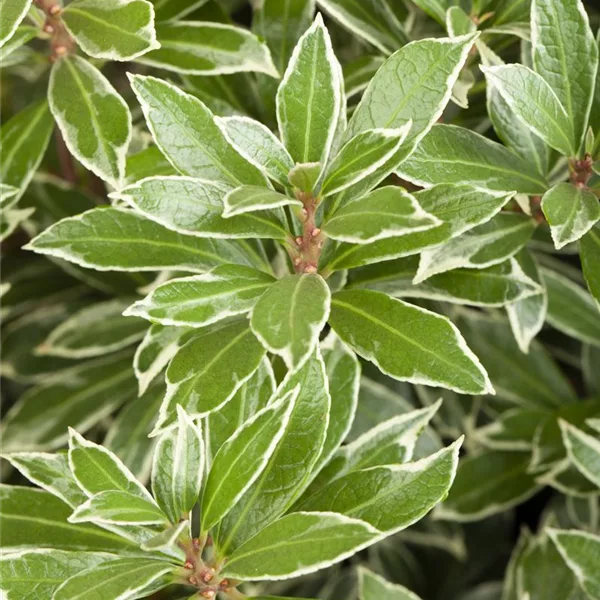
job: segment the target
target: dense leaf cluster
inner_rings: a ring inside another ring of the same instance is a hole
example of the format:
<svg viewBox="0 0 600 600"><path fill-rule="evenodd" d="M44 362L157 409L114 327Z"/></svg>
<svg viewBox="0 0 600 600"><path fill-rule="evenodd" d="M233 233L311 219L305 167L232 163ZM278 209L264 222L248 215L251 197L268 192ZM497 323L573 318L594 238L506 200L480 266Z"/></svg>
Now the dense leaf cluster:
<svg viewBox="0 0 600 600"><path fill-rule="evenodd" d="M0 61L3 118L0 133L3 383L0 589L7 600L175 598L373 600L600 600L600 94L598 14L578 0L135 0L0 0Z"/></svg>

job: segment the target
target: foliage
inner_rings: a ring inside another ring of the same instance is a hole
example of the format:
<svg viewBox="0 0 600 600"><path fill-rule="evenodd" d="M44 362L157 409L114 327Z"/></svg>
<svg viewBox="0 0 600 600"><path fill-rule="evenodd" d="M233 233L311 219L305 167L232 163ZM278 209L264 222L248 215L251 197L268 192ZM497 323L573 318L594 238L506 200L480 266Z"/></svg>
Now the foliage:
<svg viewBox="0 0 600 600"><path fill-rule="evenodd" d="M222 0L0 0L2 313L3 383L0 588L7 600L176 598L370 600L600 600L600 106L598 13L578 0Z"/></svg>

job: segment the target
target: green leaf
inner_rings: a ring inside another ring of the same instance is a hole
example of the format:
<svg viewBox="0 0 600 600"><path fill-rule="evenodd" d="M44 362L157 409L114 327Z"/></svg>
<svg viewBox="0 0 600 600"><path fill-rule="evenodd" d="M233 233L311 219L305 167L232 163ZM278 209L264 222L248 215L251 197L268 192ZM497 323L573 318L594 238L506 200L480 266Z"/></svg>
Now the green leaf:
<svg viewBox="0 0 600 600"><path fill-rule="evenodd" d="M386 55L392 53L400 47L405 45L409 40L401 24L387 2L376 0L357 1L353 0L318 0L318 5L344 28L348 29L351 33L364 39Z"/></svg>
<svg viewBox="0 0 600 600"><path fill-rule="evenodd" d="M426 310L389 297L382 293L364 290L349 290L337 293L332 297L331 325L341 338L362 357L373 362L384 373L398 380L444 387L463 393L493 393L493 389L486 373L476 357L468 347L456 327L446 318Z"/></svg>
<svg viewBox="0 0 600 600"><path fill-rule="evenodd" d="M531 23L532 55L534 68L547 82L566 110L574 133L575 151L579 149L586 130L595 83L598 60L598 50L583 3L578 0L534 0L531 7Z"/></svg>
<svg viewBox="0 0 600 600"><path fill-rule="evenodd" d="M162 384L152 387L152 388L131 401L120 411L116 418L111 424L103 443L106 448L118 456L140 482L145 482L149 479L154 448L156 440L147 436L153 428L166 387Z"/></svg>
<svg viewBox="0 0 600 600"><path fill-rule="evenodd" d="M446 497L454 479L458 462L458 453L462 442L462 438L453 444L428 457L414 463L385 465L352 472L334 481L317 492L301 506L302 510L315 511L330 511L365 521L387 536L392 535L408 527L423 517L437 504Z"/></svg>
<svg viewBox="0 0 600 600"><path fill-rule="evenodd" d="M589 230L580 240L580 255L583 272L588 288L594 297L596 302L600 304L600 225L596 225Z"/></svg>
<svg viewBox="0 0 600 600"><path fill-rule="evenodd" d="M51 133L55 126L46 101L32 103L1 126L0 133L0 149L2 153L2 160L0 166L0 178L4 186L11 186L18 189L17 198L13 193L10 204L15 204L26 189L38 168L47 148ZM5 207L5 194L3 194L2 206ZM3 5L3 16L6 9Z"/></svg>
<svg viewBox="0 0 600 600"><path fill-rule="evenodd" d="M157 41L154 26L154 11L152 5L145 0L75 0L69 4L61 14L61 18L71 35L86 54L95 58L120 61L129 61L139 57L149 51L161 47Z"/></svg>
<svg viewBox="0 0 600 600"><path fill-rule="evenodd" d="M384 57L368 55L364 55L343 65L344 84L346 95L348 99L357 95L364 91L372 78L384 62Z"/></svg>
<svg viewBox="0 0 600 600"><path fill-rule="evenodd" d="M361 549L375 542L381 535L379 531L362 521L329 512L300 512L285 516L268 526L251 539L235 550L229 558L223 572L226 577L250 580L270 580L287 579L319 570L339 562L351 556Z"/></svg>
<svg viewBox="0 0 600 600"><path fill-rule="evenodd" d="M404 126L397 129L377 129L367 130L358 134L347 142L341 149L328 166L321 189L321 195L325 197L344 190L372 173L382 166L397 153L409 133L411 126L410 120Z"/></svg>
<svg viewBox="0 0 600 600"><path fill-rule="evenodd" d="M285 432L261 475L222 521L214 537L219 556L229 556L230 552L244 543L289 509L309 485L312 471L322 453L327 433L331 402L325 368L318 348L298 371L288 373L278 389L276 397L281 397L299 386L300 391Z"/></svg>
<svg viewBox="0 0 600 600"><path fill-rule="evenodd" d="M417 596L406 588L402 586L390 583L375 573L361 566L358 571L359 587L359 596L360 600L420 600Z"/></svg>
<svg viewBox="0 0 600 600"><path fill-rule="evenodd" d="M286 276L270 286L260 298L253 308L250 323L252 330L264 346L271 352L281 356L289 369L296 369L310 356L318 342L319 336L329 316L331 294L329 288L320 275L304 273Z"/></svg>
<svg viewBox="0 0 600 600"><path fill-rule="evenodd" d="M144 590L167 574L174 570L173 565L162 561L140 558L121 558L83 571L73 576L62 585L54 594L53 600L78 600L83 597L90 597L94 594L100 594L104 600L114 600L141 597L145 596Z"/></svg>
<svg viewBox="0 0 600 600"><path fill-rule="evenodd" d="M85 431L109 415L122 404L135 396L135 382L130 365L130 355L118 354L79 365L71 370L27 391L19 399L4 416L2 426L3 452L22 451L41 451L57 448L65 444L68 438L67 427L71 426Z"/></svg>
<svg viewBox="0 0 600 600"><path fill-rule="evenodd" d="M585 592L594 600L600 599L600 577L597 567L600 550L600 537L583 531L571 531L550 529L548 533L567 565L573 572Z"/></svg>
<svg viewBox="0 0 600 600"><path fill-rule="evenodd" d="M422 209L414 196L397 186L387 186L376 190L361 198L343 206L327 219L322 230L330 237L335 240L358 244L366 244L379 240L429 230L442 224L441 220Z"/></svg>
<svg viewBox="0 0 600 600"><path fill-rule="evenodd" d="M230 117L216 117L215 122L227 140L246 160L257 168L266 176L284 186L288 186L288 173L294 166L294 162L286 149L273 132L260 122L247 117L237 116ZM263 192L267 193L263 186Z"/></svg>
<svg viewBox="0 0 600 600"><path fill-rule="evenodd" d="M36 350L37 354L41 354L71 358L84 358L102 355L125 348L142 338L147 327L146 323L138 319L127 319L121 315L129 303L122 300L116 299L94 304L76 312L52 331L42 344Z"/></svg>
<svg viewBox="0 0 600 600"><path fill-rule="evenodd" d="M329 34L319 13L313 24L304 34L295 48L277 93L277 117L282 140L294 160L299 163L318 162L326 164L332 146L340 112L341 68L334 54Z"/></svg>
<svg viewBox="0 0 600 600"><path fill-rule="evenodd" d="M117 456L103 446L85 439L72 429L70 429L69 448L69 464L73 475L78 485L85 493L89 497L105 491L118 491L139 497L147 501L153 501L151 496L144 486L138 481Z"/></svg>
<svg viewBox="0 0 600 600"><path fill-rule="evenodd" d="M263 187L253 186L242 186L227 193L223 199L223 217L229 219L237 215L259 211L264 211L286 206L303 207L302 202L296 199Z"/></svg>
<svg viewBox="0 0 600 600"><path fill-rule="evenodd" d="M459 321L460 328L468 343L481 358L500 397L504 398L521 407L546 410L555 408L575 401L575 395L570 385L543 347L535 341L531 344L529 354L525 355L521 353L506 321L502 319L494 319L470 313Z"/></svg>
<svg viewBox="0 0 600 600"><path fill-rule="evenodd" d="M447 499L436 511L436 516L441 519L463 522L477 521L495 514L500 513L522 502L537 492L540 488L535 479L535 475L526 472L530 459L528 452L513 452L487 450L461 460L455 480Z"/></svg>
<svg viewBox="0 0 600 600"><path fill-rule="evenodd" d="M425 250L421 253L418 271L415 278L415 283L420 283L433 275L459 268L481 269L502 263L520 251L529 240L535 228L535 223L533 219L525 215L512 213L500 213L489 221L472 229L440 246L429 250Z"/></svg>
<svg viewBox="0 0 600 600"><path fill-rule="evenodd" d="M583 288L569 279L545 267L542 271L543 280L548 294L548 305L547 322L560 331L571 337L600 347L600 327L599 308L592 296Z"/></svg>
<svg viewBox="0 0 600 600"><path fill-rule="evenodd" d="M13 198L19 193L19 189L10 185L0 183L0 206L3 208L12 206L17 202Z"/></svg>
<svg viewBox="0 0 600 600"><path fill-rule="evenodd" d="M126 177L124 184L129 185L150 176L169 176L178 174L171 164L157 147L153 145L135 154L128 155L126 165Z"/></svg>
<svg viewBox="0 0 600 600"><path fill-rule="evenodd" d="M422 186L443 183L467 183L492 190L509 190L530 194L542 194L549 186L534 166L530 165L501 145L488 139L473 131L452 125L435 125L410 157L400 165L397 171L400 177Z"/></svg>
<svg viewBox="0 0 600 600"><path fill-rule="evenodd" d="M90 522L97 523L131 525L164 525L167 521L167 517L154 502L133 494L120 491L105 491L92 496L83 504L78 507L69 518L69 522L73 523Z"/></svg>
<svg viewBox="0 0 600 600"><path fill-rule="evenodd" d="M63 57L54 64L51 73L48 94L50 108L70 152L87 168L114 187L119 188L125 175L126 154L131 138L131 116L126 103L100 71L83 58L75 56Z"/></svg>
<svg viewBox="0 0 600 600"><path fill-rule="evenodd" d="M592 436L563 420L559 420L563 440L569 459L582 474L593 483L600 488L600 442L597 438Z"/></svg>
<svg viewBox="0 0 600 600"><path fill-rule="evenodd" d="M190 527L190 523L187 519L180 522L169 527L146 542L141 545L142 549L150 552L167 549L174 546L182 535L189 535Z"/></svg>
<svg viewBox="0 0 600 600"><path fill-rule="evenodd" d="M547 191L542 198L542 209L550 227L550 232L556 248L559 249L579 239L589 231L600 218L600 202L593 193L585 189L580 189L568 183L560 183Z"/></svg>
<svg viewBox="0 0 600 600"><path fill-rule="evenodd" d="M288 173L288 181L294 188L312 195L313 191L316 187L322 170L322 164L319 162L313 162L309 163L299 163Z"/></svg>
<svg viewBox="0 0 600 600"><path fill-rule="evenodd" d="M2 589L7 598L18 598L22 600L36 600L40 598L51 598L55 590L64 582L72 576L84 570L115 558L109 554L86 552L72 552L50 549L39 550L26 550L5 555L0 560L0 578L2 582Z"/></svg>
<svg viewBox="0 0 600 600"><path fill-rule="evenodd" d="M172 523L177 523L180 519L188 518L199 497L203 478L206 453L201 429L179 404L177 410L177 425L162 434L159 438L154 455L152 474L152 490L157 502Z"/></svg>
<svg viewBox="0 0 600 600"><path fill-rule="evenodd" d="M521 65L502 65L493 67L481 67L486 77L488 84L494 86L498 92L520 120L524 122L534 133L545 141L548 145L567 156L573 156L577 153L576 143L573 136L573 126L568 114L551 86L539 75L528 67Z"/></svg>
<svg viewBox="0 0 600 600"><path fill-rule="evenodd" d="M349 433L357 411L361 369L359 361L353 351L339 339L340 338L331 330L327 337L320 345L325 365L331 399L330 417L323 449L313 473L315 475L327 464Z"/></svg>
<svg viewBox="0 0 600 600"><path fill-rule="evenodd" d="M174 325L192 327L204 327L231 316L242 314L249 311L261 296L275 281L273 277L255 269L239 265L222 265L203 275L173 279L157 287L145 298L135 303L126 310L125 315L138 316L163 325Z"/></svg>
<svg viewBox="0 0 600 600"><path fill-rule="evenodd" d="M27 245L26 249L66 260L82 266L102 271L112 270L121 271L140 271L168 269L197 272L204 272L219 264L238 263L255 266L257 258L247 255L244 247L235 241L204 239L193 236L187 236L171 231L152 221L132 211L116 208L102 208L89 211L60 221L36 237ZM258 264L264 266L261 259Z"/></svg>
<svg viewBox="0 0 600 600"><path fill-rule="evenodd" d="M210 455L214 457L222 445L248 420L258 413L261 409L265 407L275 392L276 386L275 376L269 359L265 356L255 372L235 394L229 402L219 409L211 413L208 417L208 435L207 444L210 448Z"/></svg>
<svg viewBox="0 0 600 600"><path fill-rule="evenodd" d="M36 452L20 452L11 454L3 454L2 457L9 461L11 465L30 481L54 495L73 508L85 501L87 497L78 485L71 472L68 461L67 453L59 453L55 454Z"/></svg>
<svg viewBox="0 0 600 600"><path fill-rule="evenodd" d="M409 234L395 238L384 239L367 245L341 245L327 264L327 270L336 270L356 267L416 254L426 248L435 246L443 242L491 219L512 197L514 193L488 191L468 185L454 184L441 184L413 194L423 210L443 221L442 225L426 231Z"/></svg>
<svg viewBox="0 0 600 600"><path fill-rule="evenodd" d="M264 408L246 422L222 445L214 458L202 496L202 531L207 532L220 522L262 473L285 431L295 404L299 390L294 390L282 396L277 402Z"/></svg>
<svg viewBox="0 0 600 600"><path fill-rule="evenodd" d="M138 552L138 545L111 532L86 524L75 525L66 521L73 510L60 500L47 492L30 487L0 485L0 499L2 503L2 511L0 515L0 523L2 527L2 535L0 540L3 551L8 552L12 550L51 548L55 550L70 550L82 552L116 552L121 553Z"/></svg>
<svg viewBox="0 0 600 600"><path fill-rule="evenodd" d="M266 238L283 239L286 235L285 229L272 213L251 214L225 219L222 216L224 206L223 198L231 189L229 185L189 177L172 176L168 177L148 177L110 196L124 201L143 215L173 231L186 235L214 238ZM177 198L177 203L173 202L173 198Z"/></svg>
<svg viewBox="0 0 600 600"><path fill-rule="evenodd" d="M13 209L4 210L0 216L0 241L3 241L9 237L21 225L27 221L36 210L32 208L31 208L21 210Z"/></svg>
<svg viewBox="0 0 600 600"><path fill-rule="evenodd" d="M543 288L540 293L507 305L507 313L512 331L521 352L527 354L532 340L541 330L546 317L547 307L547 293L543 287L537 262L533 255L522 249L515 257L524 273Z"/></svg>
<svg viewBox="0 0 600 600"><path fill-rule="evenodd" d="M157 24L157 35L161 46L142 57L139 62L155 67L184 74L208 76L250 71L264 73L272 77L278 77L278 73L266 44L253 34L245 29L224 23L189 21L165 22Z"/></svg>
<svg viewBox="0 0 600 600"><path fill-rule="evenodd" d="M209 327L195 336L179 349L171 361L166 373L167 391L154 432L155 433L173 424L175 419L175 408L179 403L192 418L204 416L219 408L229 401L246 380L255 372L265 354L265 350L250 329L248 322L244 319Z"/></svg>
<svg viewBox="0 0 600 600"><path fill-rule="evenodd" d="M0 18L0 47L4 45L6 41L12 37L21 21L24 19L32 3L31 0L5 0L3 3L3 7L2 14Z"/></svg>
<svg viewBox="0 0 600 600"><path fill-rule="evenodd" d="M180 19L184 18L198 9L208 2L208 0L153 0L153 3L156 15L157 22L162 22Z"/></svg>
<svg viewBox="0 0 600 600"><path fill-rule="evenodd" d="M156 323L150 327L141 343L137 348L134 358L134 370L139 386L139 393L143 394L155 378L159 375L186 340L185 335L194 330L184 327L165 327Z"/></svg>
<svg viewBox="0 0 600 600"><path fill-rule="evenodd" d="M21 25L16 28L14 33L7 43L0 43L0 63L4 68L20 62L20 57L26 57L29 53L30 49L23 46L36 37L38 33L38 29L29 25ZM12 62L14 59L15 63Z"/></svg>
<svg viewBox="0 0 600 600"><path fill-rule="evenodd" d="M265 181L264 176L253 166L240 156L228 142L216 124L212 113L199 99L160 79L133 74L130 79L133 90L142 108L149 129L158 147L171 163L181 174L236 186L247 184L256 185L264 185Z"/></svg>

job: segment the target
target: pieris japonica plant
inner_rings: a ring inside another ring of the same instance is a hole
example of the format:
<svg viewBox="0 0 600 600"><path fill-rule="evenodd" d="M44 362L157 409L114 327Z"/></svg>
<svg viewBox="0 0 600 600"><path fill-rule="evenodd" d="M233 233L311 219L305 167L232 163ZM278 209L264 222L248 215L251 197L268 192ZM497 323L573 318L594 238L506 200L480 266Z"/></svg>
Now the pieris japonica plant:
<svg viewBox="0 0 600 600"><path fill-rule="evenodd" d="M7 408L1 422L4 485L0 486L0 589L8 600L242 599L401 600L600 600L600 106L598 14L578 0L222 0L0 0L0 58L3 81L1 142L3 375Z"/></svg>

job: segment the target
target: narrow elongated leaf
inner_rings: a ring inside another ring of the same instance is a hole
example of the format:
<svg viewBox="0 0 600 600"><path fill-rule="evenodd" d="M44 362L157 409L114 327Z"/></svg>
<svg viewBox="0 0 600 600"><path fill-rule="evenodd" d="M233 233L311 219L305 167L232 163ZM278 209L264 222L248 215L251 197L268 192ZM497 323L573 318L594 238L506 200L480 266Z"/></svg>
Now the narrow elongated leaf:
<svg viewBox="0 0 600 600"><path fill-rule="evenodd" d="M61 59L53 65L50 79L48 97L51 110L70 152L87 168L114 187L118 189L125 174L125 164L126 154L131 138L131 117L127 105L110 83L97 69L84 59L76 56L69 56Z"/></svg>
<svg viewBox="0 0 600 600"><path fill-rule="evenodd" d="M597 225L590 229L587 234L582 237L580 243L580 255L583 273L590 291L595 298L596 302L600 304L600 225Z"/></svg>
<svg viewBox="0 0 600 600"><path fill-rule="evenodd" d="M340 112L341 68L333 52L329 35L319 14L312 25L300 39L293 53L282 81L277 92L277 116L282 140L294 160L299 163L320 162L324 165L327 161L333 141Z"/></svg>
<svg viewBox="0 0 600 600"><path fill-rule="evenodd" d="M318 5L342 26L354 34L366 40L386 55L396 50L408 42L408 38L401 24L387 2L382 2L378 0L367 0L361 3L354 0L318 0Z"/></svg>
<svg viewBox="0 0 600 600"><path fill-rule="evenodd" d="M147 0L77 0L70 3L61 14L61 18L70 33L84 52L95 58L122 61L132 60L160 46L157 41L154 26L154 8Z"/></svg>
<svg viewBox="0 0 600 600"><path fill-rule="evenodd" d="M2 435L4 452L21 451L43 451L57 448L65 444L68 438L67 426L76 427L81 431L85 431L109 415L122 404L135 396L135 381L130 366L130 355L119 354L79 366L53 380L32 388L20 397L19 401L4 415Z"/></svg>
<svg viewBox="0 0 600 600"><path fill-rule="evenodd" d="M587 190L578 188L568 183L560 183L546 192L542 199L542 209L549 225L552 238L557 249L577 240L587 233L600 218L600 203L594 194Z"/></svg>
<svg viewBox="0 0 600 600"><path fill-rule="evenodd" d="M534 0L531 5L531 25L532 57L535 70L545 79L565 108L573 127L575 146L578 151L586 129L592 101L598 63L598 48L592 32L584 5L578 0Z"/></svg>
<svg viewBox="0 0 600 600"><path fill-rule="evenodd" d="M263 187L253 186L243 186L231 191L223 198L223 217L229 219L237 215L259 211L265 215L264 211L286 206L290 206L303 207L302 202L296 199Z"/></svg>
<svg viewBox="0 0 600 600"><path fill-rule="evenodd" d="M111 300L106 302L96 303L77 312L52 331L43 343L37 349L37 353L70 358L81 358L98 356L122 349L132 344L143 336L147 326L144 322L138 319L127 319L121 315L129 302L120 300Z"/></svg>
<svg viewBox="0 0 600 600"><path fill-rule="evenodd" d="M528 453L498 451L490 450L461 460L455 481L447 499L436 511L437 518L466 522L479 520L498 513L518 504L531 496L539 490L540 486L536 483L534 475L527 473L530 457Z"/></svg>
<svg viewBox="0 0 600 600"><path fill-rule="evenodd" d="M277 397L281 397L300 386L300 391L285 432L261 475L222 521L215 536L219 555L226 556L256 534L291 507L309 485L311 472L321 455L327 434L331 402L325 368L318 348L298 371L288 373L278 390Z"/></svg>
<svg viewBox="0 0 600 600"><path fill-rule="evenodd" d="M355 183L373 172L383 165L393 156L397 153L410 130L411 122L407 122L404 126L397 129L378 129L368 130L360 133L346 143L328 167L321 189L321 196L327 196L339 192Z"/></svg>
<svg viewBox="0 0 600 600"><path fill-rule="evenodd" d="M32 3L31 0L4 0L2 8L2 14L0 18L0 48L4 45L6 41L12 37L21 21L24 19Z"/></svg>
<svg viewBox="0 0 600 600"><path fill-rule="evenodd" d="M16 202L13 198L19 193L19 189L8 184L0 183L0 206L4 209L7 207L13 206Z"/></svg>
<svg viewBox="0 0 600 600"><path fill-rule="evenodd" d="M528 356L520 353L518 346L512 335L510 328L505 320L487 318L471 313L459 322L461 331L469 344L481 358L499 395L522 407L546 410L555 408L575 401L575 395L570 385L546 351L540 344L532 342ZM534 377L533 373L543 373L543 377Z"/></svg>
<svg viewBox="0 0 600 600"><path fill-rule="evenodd" d="M302 510L315 511L332 511L367 522L386 535L391 535L408 527L423 517L437 504L446 497L454 479L458 462L458 454L462 439L423 460L411 463L380 466L352 472L334 481L317 492L301 506Z"/></svg>
<svg viewBox="0 0 600 600"><path fill-rule="evenodd" d="M101 271L113 270L120 271L138 271L168 269L198 272L204 272L219 264L236 263L251 265L262 264L260 260L235 241L203 239L174 232L132 211L115 208L93 209L78 216L64 219L34 238L26 248L35 252L61 258L79 265Z"/></svg>
<svg viewBox="0 0 600 600"><path fill-rule="evenodd" d="M92 525L82 524L78 525L70 524L67 520L72 511L69 506L48 492L29 487L0 485L0 499L2 503L2 510L0 514L0 523L2 527L1 545L4 552L26 549L52 548L54 550L71 550L81 552L138 552L138 545L113 533Z"/></svg>
<svg viewBox="0 0 600 600"><path fill-rule="evenodd" d="M359 600L419 600L418 596L403 586L391 584L378 575L365 568L361 567L358 571L359 585Z"/></svg>
<svg viewBox="0 0 600 600"><path fill-rule="evenodd" d="M211 413L208 417L208 433L207 444L210 450L210 456L214 457L221 446L247 421L265 407L275 392L276 386L275 376L269 359L265 356L255 372L235 394L229 402L219 409Z"/></svg>
<svg viewBox="0 0 600 600"><path fill-rule="evenodd" d="M600 442L597 438L592 436L563 420L559 420L563 440L569 459L584 476L600 488Z"/></svg>
<svg viewBox="0 0 600 600"><path fill-rule="evenodd" d="M547 321L554 327L567 335L596 346L600 346L600 321L597 304L589 293L583 288L569 279L545 267L542 271L543 280L548 294L548 304Z"/></svg>
<svg viewBox="0 0 600 600"><path fill-rule="evenodd" d="M255 269L236 265L222 265L203 275L170 280L154 289L147 297L128 308L125 314L143 317L151 321L167 325L174 325L194 327L203 327L228 317L248 312L262 295L275 281L273 277Z"/></svg>
<svg viewBox="0 0 600 600"><path fill-rule="evenodd" d="M331 295L329 288L320 275L305 273L301 275L289 275L275 283L260 297L253 310L250 325L258 338L269 351L281 356L290 369L299 367L313 351L319 339L319 335L327 320Z"/></svg>
<svg viewBox="0 0 600 600"><path fill-rule="evenodd" d="M164 525L167 521L167 517L154 502L126 492L113 490L99 493L92 496L83 504L78 507L69 518L69 522L76 523L86 522L129 525Z"/></svg>
<svg viewBox="0 0 600 600"><path fill-rule="evenodd" d="M376 189L369 194L342 207L338 210L325 222L323 229L326 234L333 239L352 243L365 244L374 242L378 240L429 230L443 224L441 220L422 209L417 200L402 188L393 186Z"/></svg>
<svg viewBox="0 0 600 600"><path fill-rule="evenodd" d="M230 438L221 446L214 459L204 490L202 500L202 531L206 532L215 526L230 510L262 473L285 431L287 427L299 390L293 390L274 403L264 408L248 421Z"/></svg>
<svg viewBox="0 0 600 600"><path fill-rule="evenodd" d="M535 228L535 223L531 218L521 214L504 213L498 215L489 221L438 247L421 253L418 272L415 278L415 283L420 283L432 275L458 268L473 268L477 269L489 267L503 262L517 253L527 243Z"/></svg>
<svg viewBox="0 0 600 600"><path fill-rule="evenodd" d="M364 91L372 78L384 62L384 58L379 56L366 55L343 65L344 84L345 88L346 96L349 99Z"/></svg>
<svg viewBox="0 0 600 600"><path fill-rule="evenodd" d="M365 245L341 245L327 264L327 269L334 270L356 267L415 254L426 248L436 246L443 242L491 219L508 201L514 195L511 193L490 191L468 185L454 184L442 184L413 194L423 209L441 220L443 224L430 230L382 240Z"/></svg>
<svg viewBox="0 0 600 600"><path fill-rule="evenodd" d="M166 366L186 340L185 335L194 330L184 327L166 327L157 324L151 326L136 351L134 358L134 371L138 381L139 393L143 394L151 383Z"/></svg>
<svg viewBox="0 0 600 600"><path fill-rule="evenodd" d="M531 342L542 328L545 320L547 308L547 294L544 288L540 293L507 305L507 312L512 331L520 350L524 353L528 353ZM538 284L542 283L537 263L532 255L523 249L515 258L526 275Z"/></svg>
<svg viewBox="0 0 600 600"><path fill-rule="evenodd" d="M337 292L332 299L331 325L341 338L362 357L373 362L384 372L395 379L444 387L463 393L493 393L493 389L485 371L456 328L448 319L418 307L407 304L378 292L363 290Z"/></svg>
<svg viewBox="0 0 600 600"><path fill-rule="evenodd" d="M212 113L199 99L160 79L136 75L130 77L132 88L142 108L148 126L158 147L172 164L181 174L236 186L246 184L263 185L265 181L264 176L233 149L215 123Z"/></svg>
<svg viewBox="0 0 600 600"><path fill-rule="evenodd" d="M577 151L573 130L573 124L570 118L553 89L542 77L526 66L520 65L501 65L493 67L482 67L489 85L493 85L518 118L522 120L534 133L540 137L550 146L567 156L574 156Z"/></svg>
<svg viewBox="0 0 600 600"><path fill-rule="evenodd" d="M154 456L152 475L152 490L157 502L169 518L171 523L177 523L180 519L187 518L199 498L204 471L205 457L205 448L201 429L194 422L181 406L177 406L177 426L162 434L159 439Z"/></svg>
<svg viewBox="0 0 600 600"><path fill-rule="evenodd" d="M83 597L101 593L103 598L113 600L133 598L138 597L143 590L173 570L173 566L163 561L140 558L121 558L83 571L73 576L57 589L52 600L78 600Z"/></svg>
<svg viewBox="0 0 600 600"><path fill-rule="evenodd" d="M250 32L242 28L223 23L191 21L158 23L157 34L161 46L146 55L139 61L149 65L183 74L198 75L219 75L250 71L264 73L273 77L278 77L278 73L266 44Z"/></svg>
<svg viewBox="0 0 600 600"><path fill-rule="evenodd" d="M468 183L492 190L510 190L530 194L539 194L544 192L548 185L543 176L538 173L535 167L528 164L501 145L488 139L473 131L452 125L435 125L425 137L411 156L401 164L397 171L400 176L419 185L427 186L442 183Z"/></svg>
<svg viewBox="0 0 600 600"><path fill-rule="evenodd" d="M77 483L88 497L107 491L118 491L137 496L147 501L153 501L147 490L133 475L125 466L119 458L103 446L87 440L71 429L69 441L69 465Z"/></svg>
<svg viewBox="0 0 600 600"><path fill-rule="evenodd" d="M174 424L176 407L179 403L194 418L206 415L222 406L231 399L236 392L258 367L265 353L264 349L250 329L245 319L211 327L188 341L172 359L166 372L167 391L154 432Z"/></svg>
<svg viewBox="0 0 600 600"><path fill-rule="evenodd" d="M157 22L164 22L174 20L182 19L198 9L208 2L208 0L153 0L153 3L156 15Z"/></svg>
<svg viewBox="0 0 600 600"><path fill-rule="evenodd" d="M201 237L228 238L285 238L286 231L273 213L242 215L235 218L225 219L221 216L223 209L223 199L231 189L229 185L194 178L193 177L149 177L110 196L123 200L147 217L172 230L183 234Z"/></svg>
<svg viewBox="0 0 600 600"><path fill-rule="evenodd" d="M381 535L379 531L361 520L353 519L331 512L301 512L287 515L268 526L250 540L237 549L230 557L224 570L224 576L250 580L272 580L285 579L313 572L341 561L363 548L375 542Z"/></svg>
<svg viewBox="0 0 600 600"><path fill-rule="evenodd" d="M33 600L40 598L51 598L55 590L70 577L86 569L114 559L113 555L106 553L80 552L41 549L39 550L26 550L6 555L0 558L0 577L2 589L8 599Z"/></svg>
<svg viewBox="0 0 600 600"><path fill-rule="evenodd" d="M6 239L16 231L18 227L25 223L32 215L36 210L32 208L20 210L18 209L5 209L0 216L0 242Z"/></svg>
<svg viewBox="0 0 600 600"><path fill-rule="evenodd" d="M413 284L417 271L417 257L410 257L405 259L399 259L390 264L377 267L365 268L349 287L370 289L386 293L397 298L425 298L455 303L488 306L503 306L541 293L543 288L525 274L516 260L510 259L502 264L482 269L461 268L433 276L419 284Z"/></svg>
<svg viewBox="0 0 600 600"><path fill-rule="evenodd" d="M4 454L2 457L9 461L11 465L15 468L30 481L56 496L73 508L82 503L88 498L79 486L71 473L67 454L55 454L36 452L21 452L12 454Z"/></svg>
<svg viewBox="0 0 600 600"><path fill-rule="evenodd" d="M142 544L142 550L151 551L167 549L173 547L179 540L180 536L186 532L190 532L190 523L188 520L184 520L167 528L146 542Z"/></svg>
<svg viewBox="0 0 600 600"><path fill-rule="evenodd" d="M294 168L294 162L287 150L276 136L264 125L258 121L243 116L233 116L231 117L216 117L215 122L229 143L249 162L265 174L266 176L284 186L288 186L288 173ZM274 3L265 1L264 5Z"/></svg>
<svg viewBox="0 0 600 600"><path fill-rule="evenodd" d="M583 531L571 531L550 529L548 533L567 565L573 572L578 581L587 594L594 600L600 599L600 575L597 568L598 560L600 553L600 537Z"/></svg>
<svg viewBox="0 0 600 600"><path fill-rule="evenodd" d="M47 102L43 101L34 103L18 113L12 118L4 123L0 131L0 147L2 154L2 160L0 166L0 180L4 186L11 186L18 190L12 195L10 204L15 204L28 186L42 159L46 150L54 125ZM3 5L2 19L7 9ZM5 202L3 193L3 208Z"/></svg>

